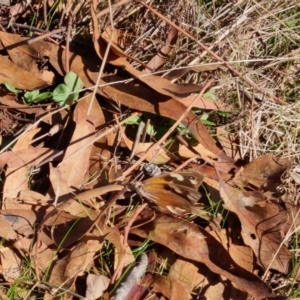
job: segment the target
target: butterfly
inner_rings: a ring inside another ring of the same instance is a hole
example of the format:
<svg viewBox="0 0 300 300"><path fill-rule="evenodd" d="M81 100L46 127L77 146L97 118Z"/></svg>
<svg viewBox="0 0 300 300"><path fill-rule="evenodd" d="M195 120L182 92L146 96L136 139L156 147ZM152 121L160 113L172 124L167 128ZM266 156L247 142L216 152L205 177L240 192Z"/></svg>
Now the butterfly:
<svg viewBox="0 0 300 300"><path fill-rule="evenodd" d="M134 187L136 191L140 196L145 198L156 205L160 210L180 216L182 216L193 212L193 208L201 197L201 194L197 191L204 178L203 175L193 171L181 171L179 172L173 172L167 173L147 179L144 181L135 183Z"/></svg>

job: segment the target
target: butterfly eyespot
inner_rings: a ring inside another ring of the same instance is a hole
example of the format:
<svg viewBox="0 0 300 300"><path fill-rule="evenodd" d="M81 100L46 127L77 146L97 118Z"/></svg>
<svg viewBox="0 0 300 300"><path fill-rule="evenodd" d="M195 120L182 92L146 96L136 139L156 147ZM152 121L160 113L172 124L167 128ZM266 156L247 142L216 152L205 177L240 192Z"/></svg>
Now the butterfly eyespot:
<svg viewBox="0 0 300 300"><path fill-rule="evenodd" d="M188 176L188 179L191 180L191 181L196 179L196 177L194 176Z"/></svg>

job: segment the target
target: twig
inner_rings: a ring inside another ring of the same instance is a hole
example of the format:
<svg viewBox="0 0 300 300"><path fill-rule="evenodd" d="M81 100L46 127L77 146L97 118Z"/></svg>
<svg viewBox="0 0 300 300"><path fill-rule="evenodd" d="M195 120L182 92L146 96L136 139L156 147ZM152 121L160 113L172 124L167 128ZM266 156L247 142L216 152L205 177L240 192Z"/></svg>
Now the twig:
<svg viewBox="0 0 300 300"><path fill-rule="evenodd" d="M69 73L70 69L70 58L69 60L70 54L70 48L71 32L73 20L73 14L71 10L68 17L67 32L66 42L65 55L65 72L68 73Z"/></svg>
<svg viewBox="0 0 300 300"><path fill-rule="evenodd" d="M55 34L63 32L66 30L66 27L62 27L58 29L54 30L50 32L48 32L42 31L32 27L28 27L32 30L38 31L41 32L45 32L45 33L36 37L29 39L28 39L26 43L30 45L38 41L49 37L53 37L55 38L60 37ZM20 25L14 24L14 26L22 27Z"/></svg>

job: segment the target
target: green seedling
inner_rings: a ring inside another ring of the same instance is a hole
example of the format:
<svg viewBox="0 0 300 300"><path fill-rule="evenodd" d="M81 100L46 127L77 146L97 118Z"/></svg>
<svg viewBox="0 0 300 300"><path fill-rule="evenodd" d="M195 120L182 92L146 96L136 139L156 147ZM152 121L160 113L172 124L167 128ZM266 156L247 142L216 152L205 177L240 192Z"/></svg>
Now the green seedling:
<svg viewBox="0 0 300 300"><path fill-rule="evenodd" d="M71 71L65 75L64 80L65 84L60 84L54 89L53 94L53 100L59 104L61 106L74 104L72 103L79 98L79 93L83 87L83 83L79 77L75 73Z"/></svg>
<svg viewBox="0 0 300 300"><path fill-rule="evenodd" d="M128 125L138 125L142 122L144 121L138 116L133 116L125 123ZM155 132L154 127L150 124L148 124L147 129L147 134L150 136L154 136L155 134Z"/></svg>
<svg viewBox="0 0 300 300"><path fill-rule="evenodd" d="M21 93L22 91L23 90L19 90L15 88L12 84L8 82L4 82L5 87L11 92L17 94Z"/></svg>
<svg viewBox="0 0 300 300"><path fill-rule="evenodd" d="M28 91L24 94L24 98L25 102L29 104L33 103L37 103L47 99L51 97L52 96L52 92L46 92L40 93L40 91L38 90L34 90L32 91Z"/></svg>

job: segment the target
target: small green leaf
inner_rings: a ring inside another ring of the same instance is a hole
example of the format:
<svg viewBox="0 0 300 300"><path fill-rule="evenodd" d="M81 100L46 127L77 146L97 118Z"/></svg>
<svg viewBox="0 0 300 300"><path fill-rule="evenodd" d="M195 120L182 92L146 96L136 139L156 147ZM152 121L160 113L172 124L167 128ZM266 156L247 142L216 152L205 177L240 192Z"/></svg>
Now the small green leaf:
<svg viewBox="0 0 300 300"><path fill-rule="evenodd" d="M79 92L83 87L84 86L82 81L81 80L77 75L77 74L71 71L65 75L64 80L66 84L71 90L72 91ZM74 99L75 100L79 98Z"/></svg>
<svg viewBox="0 0 300 300"><path fill-rule="evenodd" d="M134 125L139 124L141 119L140 118L139 116L133 116L127 120L126 123L128 125Z"/></svg>
<svg viewBox="0 0 300 300"><path fill-rule="evenodd" d="M74 101L78 99L79 97L79 92L74 91L70 92L70 93L65 101L65 104L70 105L74 103Z"/></svg>
<svg viewBox="0 0 300 300"><path fill-rule="evenodd" d="M34 90L32 91L27 91L24 95L24 97L27 103L31 103L35 100L33 99L39 95L39 90Z"/></svg>
<svg viewBox="0 0 300 300"><path fill-rule="evenodd" d="M36 96L33 100L34 103L37 103L50 98L52 96L52 92L44 92Z"/></svg>
<svg viewBox="0 0 300 300"><path fill-rule="evenodd" d="M60 84L54 89L53 93L53 97L54 101L59 103L60 105L64 105L65 103L65 102L69 96L70 92L71 94L71 89L67 86L64 84Z"/></svg>
<svg viewBox="0 0 300 300"><path fill-rule="evenodd" d="M155 135L155 131L153 125L152 124L148 124L147 129L147 133L148 135L153 136Z"/></svg>
<svg viewBox="0 0 300 300"><path fill-rule="evenodd" d="M214 100L216 100L216 96L214 94L214 90L209 90L207 93L203 94L203 97Z"/></svg>
<svg viewBox="0 0 300 300"><path fill-rule="evenodd" d="M22 90L20 90L16 89L13 85L8 82L4 82L5 87L11 92L15 93L17 94L22 92Z"/></svg>
<svg viewBox="0 0 300 300"><path fill-rule="evenodd" d="M205 125L212 126L216 126L216 124L208 120L209 115L207 114L203 114L200 119L203 124Z"/></svg>

